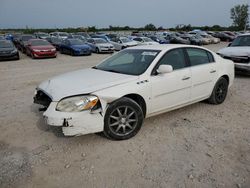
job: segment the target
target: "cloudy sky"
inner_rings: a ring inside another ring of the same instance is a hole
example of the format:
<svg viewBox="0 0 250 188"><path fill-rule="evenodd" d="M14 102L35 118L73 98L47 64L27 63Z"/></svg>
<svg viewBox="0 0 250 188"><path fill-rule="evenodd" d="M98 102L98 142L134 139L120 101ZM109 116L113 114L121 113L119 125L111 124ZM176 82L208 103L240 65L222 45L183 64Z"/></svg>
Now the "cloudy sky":
<svg viewBox="0 0 250 188"><path fill-rule="evenodd" d="M0 0L0 28L23 28L26 26L36 28L87 27L85 26L107 27L110 25L117 26L125 26L127 25L137 27L143 26L149 23L153 23L157 26L174 27L179 24L204 25L213 25L218 24L224 26L229 26L232 22L230 19L230 8L237 4L250 3L250 0L103 0L21 0Z"/></svg>

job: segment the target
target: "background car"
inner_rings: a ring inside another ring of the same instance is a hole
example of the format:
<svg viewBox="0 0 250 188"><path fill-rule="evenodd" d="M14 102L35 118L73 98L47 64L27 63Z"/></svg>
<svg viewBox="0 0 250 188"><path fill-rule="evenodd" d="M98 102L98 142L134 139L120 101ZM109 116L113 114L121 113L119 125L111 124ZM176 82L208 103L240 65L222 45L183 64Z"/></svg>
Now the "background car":
<svg viewBox="0 0 250 188"><path fill-rule="evenodd" d="M161 44L169 44L170 42L170 41L166 39L162 36L157 35L159 36L156 35L148 35L147 37L151 38L152 40Z"/></svg>
<svg viewBox="0 0 250 188"><path fill-rule="evenodd" d="M187 33L183 34L181 34L181 38L187 40L191 41L190 42L190 44L195 45L200 45L198 46L202 45L202 40L196 37L195 35L191 35Z"/></svg>
<svg viewBox="0 0 250 188"><path fill-rule="evenodd" d="M90 38L91 38L89 34L86 32L78 32L74 34L79 35L80 35L84 37L86 40Z"/></svg>
<svg viewBox="0 0 250 188"><path fill-rule="evenodd" d="M115 50L119 51L128 47L132 47L137 45L138 43L135 41L128 39L130 38L124 37L118 37L116 38L112 38L110 42L115 48Z"/></svg>
<svg viewBox="0 0 250 188"><path fill-rule="evenodd" d="M55 57L57 56L56 49L55 47L50 44L47 40L41 39L30 39L26 47L26 53L27 55L32 57L32 59L37 58L42 58Z"/></svg>
<svg viewBox="0 0 250 188"><path fill-rule="evenodd" d="M232 36L231 36L224 32L216 32L213 36L220 39L222 41L231 42L236 38Z"/></svg>
<svg viewBox="0 0 250 188"><path fill-rule="evenodd" d="M63 39L56 37L49 37L45 39L52 44L56 49L58 52L60 49L60 47Z"/></svg>
<svg viewBox="0 0 250 188"><path fill-rule="evenodd" d="M133 40L139 42L138 45L155 45L160 43L154 41L150 38L146 37L136 37L134 38L133 39Z"/></svg>
<svg viewBox="0 0 250 188"><path fill-rule="evenodd" d="M18 51L12 42L8 40L0 40L0 60L6 60L10 59L19 60L19 53Z"/></svg>
<svg viewBox="0 0 250 188"><path fill-rule="evenodd" d="M42 32L38 32L33 34L37 37L35 38L44 39L45 39L51 36L47 33Z"/></svg>
<svg viewBox="0 0 250 188"><path fill-rule="evenodd" d="M5 36L4 35L0 35L0 40L6 40Z"/></svg>
<svg viewBox="0 0 250 188"><path fill-rule="evenodd" d="M115 50L114 46L112 46L114 45L108 42L104 39L100 38L91 38L93 39L88 39L87 41L91 48L93 52L98 53L113 53Z"/></svg>
<svg viewBox="0 0 250 188"><path fill-rule="evenodd" d="M17 47L20 51L24 53L26 52L25 49L26 51L26 47L27 45L29 40L31 39L35 39L36 37L33 35L21 35L19 39L18 37L17 43Z"/></svg>
<svg viewBox="0 0 250 188"><path fill-rule="evenodd" d="M244 72L249 74L250 72L250 34L242 34L244 35L239 35L229 46L218 51L218 55L219 53L223 58L232 60L235 64L235 68L237 72Z"/></svg>
<svg viewBox="0 0 250 188"><path fill-rule="evenodd" d="M171 44L190 44L190 41L186 39L182 38L181 39L181 35L176 33L172 33L164 38L166 38L166 39L170 41Z"/></svg>
<svg viewBox="0 0 250 188"><path fill-rule="evenodd" d="M49 34L51 35L50 36L56 37L62 39L67 39L69 35L68 33L64 32L53 32Z"/></svg>
<svg viewBox="0 0 250 188"><path fill-rule="evenodd" d="M64 54L68 54L72 56L83 55L91 55L91 50L90 46L83 42L82 40L78 39L67 39L63 40L60 46L60 53Z"/></svg>

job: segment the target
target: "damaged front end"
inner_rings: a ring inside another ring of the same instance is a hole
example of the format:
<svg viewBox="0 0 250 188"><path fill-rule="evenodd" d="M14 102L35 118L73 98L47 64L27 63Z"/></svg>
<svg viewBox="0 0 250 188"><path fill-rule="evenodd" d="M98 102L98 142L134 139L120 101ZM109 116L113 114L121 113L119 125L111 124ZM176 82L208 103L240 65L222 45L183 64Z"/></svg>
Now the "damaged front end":
<svg viewBox="0 0 250 188"><path fill-rule="evenodd" d="M43 115L46 123L51 126L61 126L63 132L65 136L75 136L99 132L103 131L104 123L102 111L102 107L99 99L96 96L95 100L89 101L84 100L90 95L76 96L70 97L63 99L58 102L54 102L44 91L38 90L34 97L34 103L44 106L38 110L44 111ZM78 100L82 98L82 100Z"/></svg>

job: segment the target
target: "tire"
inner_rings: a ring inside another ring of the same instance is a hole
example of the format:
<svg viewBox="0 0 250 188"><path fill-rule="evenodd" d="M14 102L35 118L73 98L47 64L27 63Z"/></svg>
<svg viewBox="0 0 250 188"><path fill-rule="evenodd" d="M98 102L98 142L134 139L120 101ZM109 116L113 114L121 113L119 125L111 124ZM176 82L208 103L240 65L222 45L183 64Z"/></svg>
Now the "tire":
<svg viewBox="0 0 250 188"><path fill-rule="evenodd" d="M70 53L71 56L75 56L75 54L73 50L71 50Z"/></svg>
<svg viewBox="0 0 250 188"><path fill-rule="evenodd" d="M209 99L208 98L208 103L217 105L223 103L226 98L228 90L228 84L229 84L227 80L225 78L221 77L217 82L214 87L213 91Z"/></svg>
<svg viewBox="0 0 250 188"><path fill-rule="evenodd" d="M17 53L17 56L15 60L19 60L20 58L19 53Z"/></svg>
<svg viewBox="0 0 250 188"><path fill-rule="evenodd" d="M96 53L99 54L100 52L99 48L96 48Z"/></svg>
<svg viewBox="0 0 250 188"><path fill-rule="evenodd" d="M62 55L64 52L62 48L59 49L59 50Z"/></svg>
<svg viewBox="0 0 250 188"><path fill-rule="evenodd" d="M143 112L141 107L134 101L131 99L124 97L112 103L111 103L106 112L104 119L104 134L107 138L115 140L125 140L130 138L136 135L139 131L142 125L144 118Z"/></svg>
<svg viewBox="0 0 250 188"><path fill-rule="evenodd" d="M33 53L31 51L30 55L32 59L35 59L35 57Z"/></svg>

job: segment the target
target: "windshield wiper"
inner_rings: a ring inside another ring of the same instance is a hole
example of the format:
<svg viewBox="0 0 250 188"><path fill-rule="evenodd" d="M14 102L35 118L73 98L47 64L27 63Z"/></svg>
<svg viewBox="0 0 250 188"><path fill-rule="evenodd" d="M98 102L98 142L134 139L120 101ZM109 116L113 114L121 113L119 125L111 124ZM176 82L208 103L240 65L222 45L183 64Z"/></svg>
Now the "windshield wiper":
<svg viewBox="0 0 250 188"><path fill-rule="evenodd" d="M116 70L110 69L106 69L102 71L106 71L116 73L121 73L121 72Z"/></svg>

